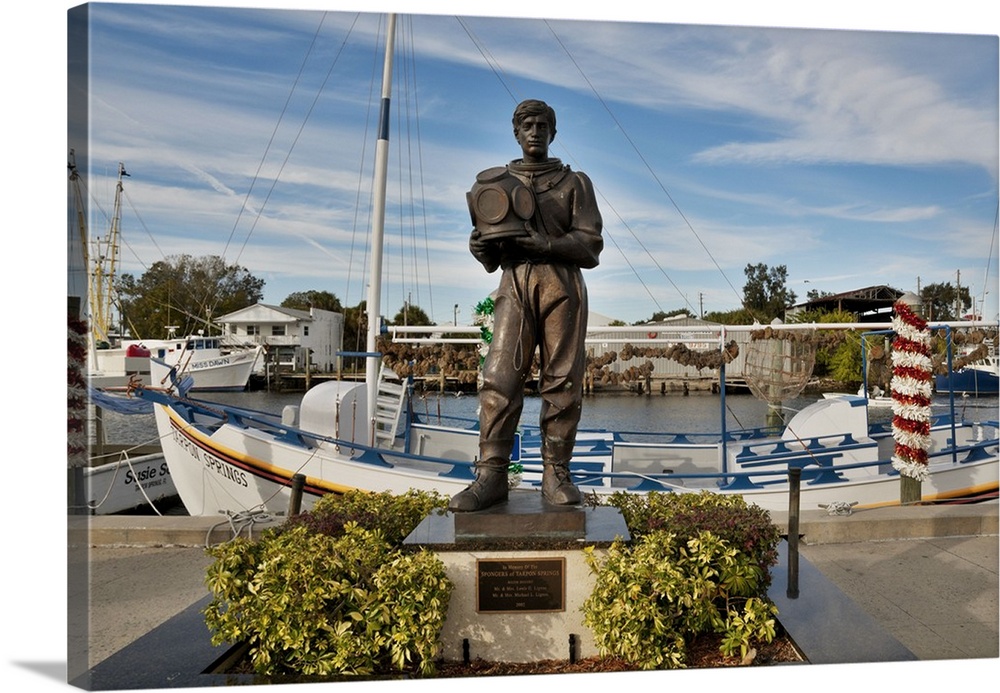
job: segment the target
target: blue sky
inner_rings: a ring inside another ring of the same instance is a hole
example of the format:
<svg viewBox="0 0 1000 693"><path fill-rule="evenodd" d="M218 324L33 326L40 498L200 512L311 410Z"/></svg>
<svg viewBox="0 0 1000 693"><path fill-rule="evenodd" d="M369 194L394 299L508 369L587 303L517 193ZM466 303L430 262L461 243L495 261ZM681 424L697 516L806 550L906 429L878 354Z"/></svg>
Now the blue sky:
<svg viewBox="0 0 1000 693"><path fill-rule="evenodd" d="M997 36L899 31L740 27L685 23L420 15L400 20L400 44L414 58L397 59L390 161L383 313L392 316L408 298L439 323L469 322L474 305L497 285L467 252L469 220L465 197L477 171L512 160L520 153L511 131L510 113L520 98L542 98L555 107L559 120L552 154L591 176L600 198L607 240L600 267L586 273L592 311L631 323L663 309L726 310L738 307L747 263L788 266L789 286L803 300L810 289L835 293L879 283L910 291L928 283L960 281L986 302L986 317L997 315ZM381 29L379 14L319 11L101 4L92 6L90 172L93 231L106 229L118 161L130 171L123 225L122 269L138 274L155 261L177 253L221 255L266 280L264 302L278 303L294 290L326 289L353 306L366 296L367 192L357 204L362 160L369 186L378 85L374 38Z"/></svg>

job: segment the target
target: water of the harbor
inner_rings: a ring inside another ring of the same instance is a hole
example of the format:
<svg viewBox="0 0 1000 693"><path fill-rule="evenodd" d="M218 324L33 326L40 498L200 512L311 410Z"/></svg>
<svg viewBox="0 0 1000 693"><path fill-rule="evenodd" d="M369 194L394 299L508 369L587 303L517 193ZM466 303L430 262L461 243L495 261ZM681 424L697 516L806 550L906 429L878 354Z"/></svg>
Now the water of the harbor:
<svg viewBox="0 0 1000 693"><path fill-rule="evenodd" d="M641 395L631 394L601 394L585 397L580 427L642 433L657 432L710 433L719 431L722 425L723 402L721 395L702 392L685 396L678 393ZM415 393L413 405L414 412L430 422L436 422L438 417L477 418L478 399L475 394L435 393ZM104 411L105 441L116 444L155 444L158 438L153 414L125 415ZM286 405L298 405L303 397L301 392L248 391L237 393L203 393L196 398L279 415ZM760 427L770 425L768 404L752 395L727 393L724 397L726 430ZM955 413L958 418L970 421L995 420L998 416L998 400L997 396L972 398L955 396ZM786 422L799 410L821 398L820 394L800 396L782 403L781 414ZM537 424L541 398L526 395L521 423L533 426ZM891 421L891 408L871 408L869 412L869 422ZM948 395L935 395L932 413L943 414L949 410Z"/></svg>

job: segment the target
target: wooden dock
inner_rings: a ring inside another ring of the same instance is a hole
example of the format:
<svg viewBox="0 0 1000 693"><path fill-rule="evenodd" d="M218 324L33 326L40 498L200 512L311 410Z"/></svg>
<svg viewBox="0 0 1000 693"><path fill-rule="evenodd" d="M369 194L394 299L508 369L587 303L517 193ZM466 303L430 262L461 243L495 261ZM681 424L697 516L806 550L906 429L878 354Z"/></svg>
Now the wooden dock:
<svg viewBox="0 0 1000 693"><path fill-rule="evenodd" d="M694 378L670 376L660 377L653 373L650 377L625 384L602 384L589 378L585 381L584 390L585 395L614 394L633 394L642 396L688 394L692 392L704 392L719 393L718 379L710 376ZM271 376L270 382L261 388L276 392L304 392L317 383L333 380L364 382L365 373L320 373L284 372ZM414 377L414 391L421 392L476 393L477 383L466 373L452 376L442 374ZM742 379L727 378L726 390L746 388L746 382ZM526 392L537 393L537 378L531 378L525 386Z"/></svg>

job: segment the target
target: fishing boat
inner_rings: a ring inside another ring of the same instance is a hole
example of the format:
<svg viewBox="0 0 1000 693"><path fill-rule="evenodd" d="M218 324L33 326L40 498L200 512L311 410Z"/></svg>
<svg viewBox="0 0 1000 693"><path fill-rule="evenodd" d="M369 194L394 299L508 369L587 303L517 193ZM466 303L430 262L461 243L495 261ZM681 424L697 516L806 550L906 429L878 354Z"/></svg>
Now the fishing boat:
<svg viewBox="0 0 1000 693"><path fill-rule="evenodd" d="M1000 361L994 353L986 357L946 374L935 376L935 389L939 392L951 392L971 396L996 396L1000 391Z"/></svg>
<svg viewBox="0 0 1000 693"><path fill-rule="evenodd" d="M177 499L177 492L174 486L162 451L131 453L124 449L113 452L109 451L99 455L101 461L85 468L83 474L86 491L87 510L96 515L119 514L141 508L155 509L159 504L166 504Z"/></svg>
<svg viewBox="0 0 1000 693"><path fill-rule="evenodd" d="M117 514L142 508L154 512L159 512L159 507L176 501L178 495L161 447L156 440L140 444L109 443L106 439L104 415L108 410L127 415L151 415L152 409L147 402L91 389L89 398L92 409L88 465L83 469L82 482L84 491L83 500L87 512L96 515Z"/></svg>
<svg viewBox="0 0 1000 693"><path fill-rule="evenodd" d="M401 493L411 490L433 491L449 496L463 490L473 478L479 440L476 421L428 421L414 413L412 384L385 368L377 348L380 333L380 281L368 281L366 352L358 354L366 359L365 383L331 380L312 386L297 405L288 405L280 415L191 398L191 380L180 376L158 387L138 388L135 396L153 403L162 450L181 499L190 515L285 513L294 495L298 506L307 510L320 496L357 489ZM801 469L801 506L867 506L900 503L900 476L892 464L894 440L890 426L869 423L865 398L852 396L820 400L797 412L785 426L729 430L725 412L725 361L720 360L720 429L713 435L676 432L645 435L606 430L578 431L570 467L574 482L593 500L612 493L697 492L736 494L768 510L788 510L791 470ZM931 501L996 492L998 481L998 424L997 419L964 421L951 412L934 418L929 437L928 479L921 484L923 499ZM377 146L370 277L381 277L383 230L394 16L389 16ZM514 493L539 493L542 472L541 443L537 425L522 420L512 462L519 473L510 478ZM760 326L717 326L691 336L691 327L679 327L673 343L693 342L724 354L731 332L759 330ZM169 370L169 364L152 357L153 367ZM823 324L823 330L859 327Z"/></svg>
<svg viewBox="0 0 1000 693"><path fill-rule="evenodd" d="M70 505L75 513L103 515L116 514L141 508L145 511L159 512L158 506L177 503L177 494L162 449L154 436L143 442L108 442L104 414L109 410L122 414L152 417L152 406L145 401L94 389L87 381L85 375L87 327L83 321L71 319L68 332L69 354L68 367L69 399L68 422L69 429L68 446L71 452Z"/></svg>
<svg viewBox="0 0 1000 693"><path fill-rule="evenodd" d="M161 385L170 369L193 377L192 390L203 392L238 392L246 389L251 376L261 365L263 349L260 345L226 347L221 337L197 334L181 338L154 340L125 340L120 348L94 350L93 355L94 368L90 375L92 387L109 391L126 390L140 383L147 386ZM151 357L167 367L160 371L151 362Z"/></svg>
<svg viewBox="0 0 1000 693"><path fill-rule="evenodd" d="M178 495L162 450L157 446L104 445L92 447L90 455L91 463L83 469L84 500L88 514L101 515L119 514L139 509L159 513L159 507L176 503Z"/></svg>

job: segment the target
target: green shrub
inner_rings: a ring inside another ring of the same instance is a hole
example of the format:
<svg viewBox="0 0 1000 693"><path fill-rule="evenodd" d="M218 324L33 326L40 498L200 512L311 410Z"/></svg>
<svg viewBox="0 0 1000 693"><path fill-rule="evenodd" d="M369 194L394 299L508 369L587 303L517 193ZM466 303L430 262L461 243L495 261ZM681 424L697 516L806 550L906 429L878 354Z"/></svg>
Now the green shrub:
<svg viewBox="0 0 1000 693"><path fill-rule="evenodd" d="M617 540L602 559L591 549L584 550L588 564L595 576L595 589L582 608L601 655L619 657L645 669L684 667L687 643L699 634L714 633L721 635L721 650L725 656L746 655L754 642L769 642L774 639L776 609L766 596L780 534L765 511L747 505L741 497L706 492L697 494L614 494L606 502L620 509L633 536L631 545Z"/></svg>
<svg viewBox="0 0 1000 693"><path fill-rule="evenodd" d="M335 536L342 534L344 525L352 523L367 529L380 531L388 542L395 545L401 543L423 518L435 510L447 509L448 498L437 493L411 490L397 496L389 492L374 493L354 489L343 494L329 494L317 500L311 511L290 517L286 523L286 528L302 525L312 531Z"/></svg>
<svg viewBox="0 0 1000 693"><path fill-rule="evenodd" d="M442 562L429 551L404 551L386 536L405 537L416 523L417 508L436 507L437 496L414 493L394 499L386 494L362 494L318 504L319 510L298 516L284 527L264 533L258 541L239 539L208 549L214 560L205 578L213 598L205 613L213 644L248 642L249 659L256 674L365 675L391 671L415 671L432 674L452 589ZM374 527L366 528L351 520L341 521L347 514L364 518Z"/></svg>
<svg viewBox="0 0 1000 693"><path fill-rule="evenodd" d="M758 506L747 503L742 496L722 494L704 491L697 493L671 493L651 492L643 495L618 492L608 497L604 503L620 510L632 536L637 537L654 530L669 530L685 541L696 536L703 531L708 531L723 539L748 557L757 568L755 580L756 590L747 596L765 596L770 583L770 568L777 563L777 546L780 540L780 530L771 520L768 512Z"/></svg>

